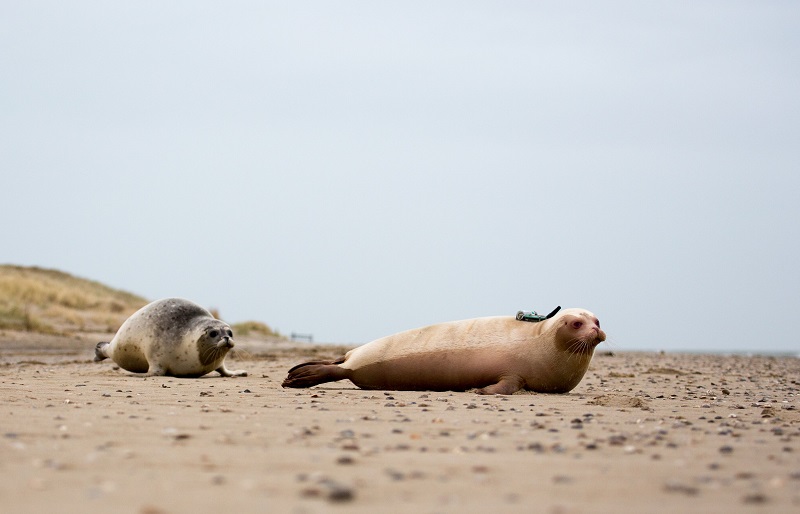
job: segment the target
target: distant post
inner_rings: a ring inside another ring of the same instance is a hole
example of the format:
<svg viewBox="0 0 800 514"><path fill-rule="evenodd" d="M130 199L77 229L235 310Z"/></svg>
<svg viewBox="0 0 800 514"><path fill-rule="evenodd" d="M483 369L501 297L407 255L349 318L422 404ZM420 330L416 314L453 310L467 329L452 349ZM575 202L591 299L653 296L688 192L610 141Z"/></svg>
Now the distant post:
<svg viewBox="0 0 800 514"><path fill-rule="evenodd" d="M310 343L313 343L313 335L311 334L301 334L292 332L291 335L291 340L293 341L304 340Z"/></svg>

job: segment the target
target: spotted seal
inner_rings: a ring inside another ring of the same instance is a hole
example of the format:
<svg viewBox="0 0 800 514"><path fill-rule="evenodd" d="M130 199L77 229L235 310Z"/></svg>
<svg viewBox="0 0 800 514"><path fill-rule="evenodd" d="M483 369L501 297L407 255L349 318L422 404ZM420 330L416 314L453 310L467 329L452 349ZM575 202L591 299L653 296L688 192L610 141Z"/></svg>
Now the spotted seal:
<svg viewBox="0 0 800 514"><path fill-rule="evenodd" d="M126 320L111 341L98 343L95 349L95 362L110 358L123 369L136 373L144 373L149 376L200 377L214 370L224 377L248 375L245 371L228 371L223 362L229 350L234 347L233 334L229 325L213 317L209 311L194 303L180 298L168 298L153 302L143 307Z"/></svg>

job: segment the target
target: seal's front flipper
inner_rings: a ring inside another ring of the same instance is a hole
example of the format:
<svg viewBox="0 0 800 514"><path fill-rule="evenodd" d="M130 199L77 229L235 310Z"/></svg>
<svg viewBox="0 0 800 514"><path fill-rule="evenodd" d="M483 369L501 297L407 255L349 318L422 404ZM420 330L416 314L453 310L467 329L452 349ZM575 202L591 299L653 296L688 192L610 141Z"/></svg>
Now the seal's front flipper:
<svg viewBox="0 0 800 514"><path fill-rule="evenodd" d="M168 376L168 370L158 365L151 363L149 366L148 371L141 376L147 377L151 377Z"/></svg>
<svg viewBox="0 0 800 514"><path fill-rule="evenodd" d="M216 369L219 374L224 377L244 377L249 374L244 370L239 370L233 371L227 370L223 363L223 365Z"/></svg>
<svg viewBox="0 0 800 514"><path fill-rule="evenodd" d="M287 378L282 382L282 387L297 388L306 388L328 382L336 381L348 378L348 371L336 365L344 360L339 358L337 361L316 361L304 363L296 366L289 370Z"/></svg>
<svg viewBox="0 0 800 514"><path fill-rule="evenodd" d="M489 395L496 394L510 395L523 388L524 382L520 377L513 376L515 377L503 377L496 383L477 390L476 393Z"/></svg>
<svg viewBox="0 0 800 514"><path fill-rule="evenodd" d="M95 354L94 361L97 362L101 361L109 357L106 353L107 346L111 343L107 342L98 342L95 348Z"/></svg>

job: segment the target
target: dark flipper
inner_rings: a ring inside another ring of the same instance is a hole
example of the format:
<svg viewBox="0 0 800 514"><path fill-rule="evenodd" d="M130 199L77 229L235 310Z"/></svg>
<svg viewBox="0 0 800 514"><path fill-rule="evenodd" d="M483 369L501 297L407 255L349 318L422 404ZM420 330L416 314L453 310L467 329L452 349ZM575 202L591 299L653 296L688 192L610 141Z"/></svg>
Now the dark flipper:
<svg viewBox="0 0 800 514"><path fill-rule="evenodd" d="M111 343L105 342L99 342L96 346L95 350L95 354L94 361L97 362L101 361L107 358L109 357L101 350L101 349Z"/></svg>
<svg viewBox="0 0 800 514"><path fill-rule="evenodd" d="M344 357L335 361L314 361L305 363L295 366L289 370L288 375L282 384L282 387L297 388L306 388L328 382L336 381L348 378L348 370L342 368L336 365L344 361Z"/></svg>

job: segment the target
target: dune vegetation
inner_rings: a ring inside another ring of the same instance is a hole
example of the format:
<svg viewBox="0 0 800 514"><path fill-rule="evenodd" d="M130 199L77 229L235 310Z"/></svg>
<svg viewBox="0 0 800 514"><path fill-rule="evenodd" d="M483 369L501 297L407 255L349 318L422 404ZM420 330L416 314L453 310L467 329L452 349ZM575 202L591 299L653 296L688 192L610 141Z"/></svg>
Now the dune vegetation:
<svg viewBox="0 0 800 514"><path fill-rule="evenodd" d="M147 304L149 300L128 292L112 288L98 282L74 276L57 270L11 265L0 265L0 329L62 335L90 332L112 333L117 331L124 321L137 310ZM281 335L260 321L246 321L231 325L236 335L263 338L281 337ZM218 309L211 309L212 315L221 319Z"/></svg>
<svg viewBox="0 0 800 514"><path fill-rule="evenodd" d="M106 286L98 282L77 277L57 270L9 265L0 265L0 329L18 330L54 334L69 334L79 332L114 332L130 315L148 302L145 298Z"/></svg>
<svg viewBox="0 0 800 514"><path fill-rule="evenodd" d="M233 329L235 336L271 337L282 337L281 334L274 330L264 323L256 321L246 321L240 323L232 324L231 327Z"/></svg>

